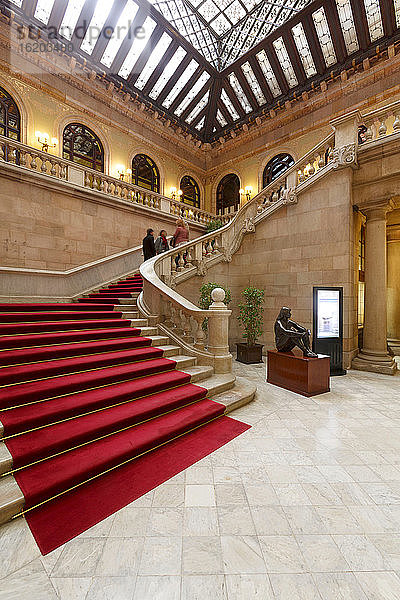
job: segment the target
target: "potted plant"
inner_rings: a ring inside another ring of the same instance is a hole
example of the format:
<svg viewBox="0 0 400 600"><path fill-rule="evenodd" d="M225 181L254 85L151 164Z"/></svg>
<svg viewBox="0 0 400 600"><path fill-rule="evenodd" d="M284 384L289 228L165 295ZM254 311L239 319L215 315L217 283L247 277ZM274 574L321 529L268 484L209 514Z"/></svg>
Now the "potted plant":
<svg viewBox="0 0 400 600"><path fill-rule="evenodd" d="M222 288L225 292L225 297L224 302L227 306L231 301L231 294L230 290L219 284L211 282L204 284L200 287L199 307L205 310L208 310L213 301L211 297L211 292L216 288ZM208 319L204 319L202 327L204 331L207 331L208 325Z"/></svg>
<svg viewBox="0 0 400 600"><path fill-rule="evenodd" d="M263 314L264 291L250 286L241 292L244 298L243 302L239 304L239 316L237 317L244 330L243 336L246 340L246 343L237 343L237 361L247 364L262 363L262 351L263 345L256 343L258 337L262 334Z"/></svg>

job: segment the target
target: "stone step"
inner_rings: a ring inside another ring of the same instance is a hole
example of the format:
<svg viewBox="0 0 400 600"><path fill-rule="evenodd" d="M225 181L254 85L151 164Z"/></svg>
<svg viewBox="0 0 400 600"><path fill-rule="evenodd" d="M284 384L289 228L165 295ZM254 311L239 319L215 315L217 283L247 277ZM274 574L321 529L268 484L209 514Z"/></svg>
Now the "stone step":
<svg viewBox="0 0 400 600"><path fill-rule="evenodd" d="M138 311L131 312L133 311L130 310L126 310L128 311L120 311L122 314L122 318L125 319L137 320L141 318L140 317Z"/></svg>
<svg viewBox="0 0 400 600"><path fill-rule="evenodd" d="M244 378L237 377L233 387L225 391L212 395L212 399L217 402L226 406L225 415L253 401L257 390L257 387ZM203 386L207 388L207 385Z"/></svg>
<svg viewBox="0 0 400 600"><path fill-rule="evenodd" d="M202 383L202 387L206 388L208 391L208 397L213 397L218 394L232 389L234 387L236 378L232 373L227 374L217 374L210 376Z"/></svg>
<svg viewBox="0 0 400 600"><path fill-rule="evenodd" d="M0 525L7 522L16 515L23 509L25 501L24 497L17 483L11 474L0 479Z"/></svg>
<svg viewBox="0 0 400 600"><path fill-rule="evenodd" d="M122 304L114 305L114 311L120 312L136 310L136 312L138 312L136 308L133 308L136 306L136 302L135 304L127 304L126 303Z"/></svg>
<svg viewBox="0 0 400 600"><path fill-rule="evenodd" d="M12 463L13 463L12 457L5 443L4 442L0 442L0 475L4 473L9 471L12 467ZM2 429L2 435L3 433L3 427Z"/></svg>
<svg viewBox="0 0 400 600"><path fill-rule="evenodd" d="M145 337L149 337L156 336L158 332L157 329L157 327L140 327L141 331L141 336ZM133 324L132 327L135 327Z"/></svg>
<svg viewBox="0 0 400 600"><path fill-rule="evenodd" d="M181 352L181 348L178 346L167 344L165 345L157 345L157 348L163 349L164 357L174 357L175 355L179 355Z"/></svg>
<svg viewBox="0 0 400 600"><path fill-rule="evenodd" d="M170 357L170 358L176 361L177 365L176 364L176 369L182 371L187 372L192 368L197 368L196 365L197 360L194 357L182 355L174 355ZM193 378L191 381L193 382Z"/></svg>
<svg viewBox="0 0 400 600"><path fill-rule="evenodd" d="M138 319L135 318L131 319L131 327L137 328L141 328L149 326L148 325L148 320L146 319ZM126 317L124 318L128 318L130 317Z"/></svg>
<svg viewBox="0 0 400 600"><path fill-rule="evenodd" d="M187 368L182 369L178 364L176 369L182 370L186 373L191 374L191 383L195 383L201 381L208 380L212 376L214 371L213 367L200 365L194 366ZM208 386L203 386L206 387Z"/></svg>
<svg viewBox="0 0 400 600"><path fill-rule="evenodd" d="M169 345L170 341L169 337L157 335L148 335L144 337L149 337L152 341L151 345L154 347L159 347Z"/></svg>

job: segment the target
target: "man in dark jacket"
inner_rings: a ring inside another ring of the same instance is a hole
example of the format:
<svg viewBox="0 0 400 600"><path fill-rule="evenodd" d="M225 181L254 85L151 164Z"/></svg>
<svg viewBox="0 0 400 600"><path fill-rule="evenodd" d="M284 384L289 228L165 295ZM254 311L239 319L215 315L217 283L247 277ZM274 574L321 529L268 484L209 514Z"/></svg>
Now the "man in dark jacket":
<svg viewBox="0 0 400 600"><path fill-rule="evenodd" d="M150 227L147 231L147 235L146 236L143 240L143 250L144 260L148 260L156 255L155 243L154 242L153 230Z"/></svg>

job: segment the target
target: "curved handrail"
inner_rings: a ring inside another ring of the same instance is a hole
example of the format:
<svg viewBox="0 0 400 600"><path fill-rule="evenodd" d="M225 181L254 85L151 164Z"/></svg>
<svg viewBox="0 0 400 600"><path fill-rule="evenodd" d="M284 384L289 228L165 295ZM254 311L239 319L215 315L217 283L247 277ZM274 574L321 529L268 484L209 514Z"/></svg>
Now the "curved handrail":
<svg viewBox="0 0 400 600"><path fill-rule="evenodd" d="M229 223L217 230L181 245L149 260L141 265L140 272L143 278L143 291L139 300L139 304L147 316L159 317L163 328L169 331L173 331L186 342L191 343L193 351L200 353L202 360L208 353L210 360L210 364L217 365L222 353L226 359L228 344L228 318L231 311L218 312L220 319L225 315L226 321L223 325L219 322L218 326L224 333L219 344L215 341L218 336L216 332L215 310L204 311L185 298L174 289L178 281L196 274L204 275L209 261L217 260L230 261L233 253L237 250L245 233L255 230L256 223L283 205L296 202L295 190L298 184L307 185L319 171L328 172L327 165L332 163L334 132L312 149L287 171L257 194L254 198L244 205L240 209ZM206 317L209 321L208 334L209 335L208 348L205 350L205 338L203 328L203 322ZM192 322L196 323L195 329Z"/></svg>

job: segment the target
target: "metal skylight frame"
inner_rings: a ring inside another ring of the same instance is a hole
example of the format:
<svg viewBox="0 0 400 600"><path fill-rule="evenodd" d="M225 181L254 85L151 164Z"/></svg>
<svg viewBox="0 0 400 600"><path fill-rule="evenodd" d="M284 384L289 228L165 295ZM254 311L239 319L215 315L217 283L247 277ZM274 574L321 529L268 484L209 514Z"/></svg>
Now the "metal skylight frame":
<svg viewBox="0 0 400 600"><path fill-rule="evenodd" d="M353 54L359 50L359 43L353 14L350 0L335 0L340 22L347 51L349 55ZM363 0L357 0L360 2Z"/></svg>
<svg viewBox="0 0 400 600"><path fill-rule="evenodd" d="M324 7L322 5L318 10L312 13L312 17L323 56L327 68L337 63L337 58L325 11Z"/></svg>
<svg viewBox="0 0 400 600"><path fill-rule="evenodd" d="M249 62L247 61L240 66L246 79L259 105L261 106L267 103L265 96L259 83Z"/></svg>
<svg viewBox="0 0 400 600"><path fill-rule="evenodd" d="M67 39L71 40L72 36L86 0L70 0L65 11L59 30L60 34Z"/></svg>
<svg viewBox="0 0 400 600"><path fill-rule="evenodd" d="M115 32L107 45L100 62L110 68L128 32L130 26L137 14L139 8L137 4L134 0L127 0L126 4L119 18L115 28ZM126 35L122 37L121 32L122 27L126 28ZM81 2L83 0L77 0Z"/></svg>
<svg viewBox="0 0 400 600"><path fill-rule="evenodd" d="M168 33L164 32L154 48L153 49L145 65L135 83L135 88L142 90L148 81L157 66L162 59L173 40L173 38Z"/></svg>
<svg viewBox="0 0 400 600"><path fill-rule="evenodd" d="M40 21L45 25L48 23L50 15L54 5L55 0L38 0L36 5L34 14L34 18Z"/></svg>
<svg viewBox="0 0 400 600"><path fill-rule="evenodd" d="M209 81L210 75L207 71L203 71L198 79L184 99L175 110L174 113L177 117L181 116L186 109L205 84Z"/></svg>
<svg viewBox="0 0 400 600"><path fill-rule="evenodd" d="M199 66L199 63L195 60L193 58L177 81L165 99L162 103L162 106L168 110L179 94L183 89L195 72Z"/></svg>
<svg viewBox="0 0 400 600"><path fill-rule="evenodd" d="M120 77L127 79L131 73L136 63L148 42L150 37L157 25L157 23L149 16L147 16L142 26L145 33L144 37L140 39L138 38L134 38L132 45L118 73Z"/></svg>
<svg viewBox="0 0 400 600"><path fill-rule="evenodd" d="M81 43L80 49L90 55L91 55L96 44L98 37L93 35L94 31L102 31L110 14L113 4L110 4L110 0L97 0L94 12L84 38Z"/></svg>
<svg viewBox="0 0 400 600"><path fill-rule="evenodd" d="M165 67L162 73L150 92L149 95L153 100L157 99L162 90L173 75L180 65L183 59L186 57L187 53L181 46L174 53L174 54Z"/></svg>

